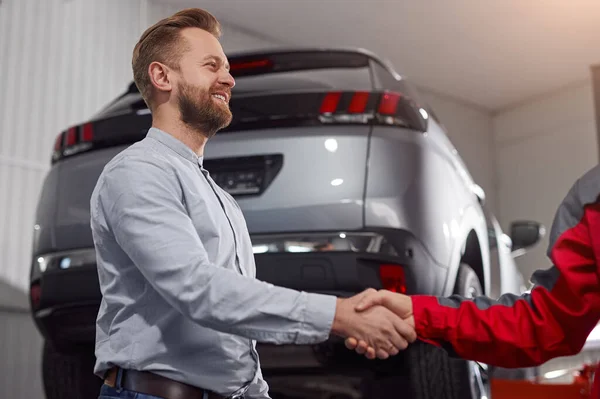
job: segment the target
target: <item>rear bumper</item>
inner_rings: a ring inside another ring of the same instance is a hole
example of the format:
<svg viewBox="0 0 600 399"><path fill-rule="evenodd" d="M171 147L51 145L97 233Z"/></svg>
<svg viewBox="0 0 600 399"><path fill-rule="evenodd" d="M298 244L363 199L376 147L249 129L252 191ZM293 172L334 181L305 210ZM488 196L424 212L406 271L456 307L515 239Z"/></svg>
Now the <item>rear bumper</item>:
<svg viewBox="0 0 600 399"><path fill-rule="evenodd" d="M342 339L337 337L332 337L324 343L313 345L275 345L258 343L257 348L260 358L261 368L265 376L287 376L305 373L321 374L325 368L328 374L352 375L360 373L367 370L396 375L405 375L408 366L406 354L402 352L385 360L376 359L370 360L347 349Z"/></svg>
<svg viewBox="0 0 600 399"><path fill-rule="evenodd" d="M373 251L365 249L351 250L313 250L306 252L292 253L288 251L276 250L272 252L255 254L257 269L257 278L275 285L302 291L334 294L338 296L350 296L369 288L381 289L386 287L383 282L380 267L386 265L397 266L403 270L406 290L406 294L441 294L447 274L447 267L437 264L421 242L412 234L404 230L372 228L367 231L340 232L339 236L349 236L364 234L373 234L383 239L377 249ZM327 245L345 247L329 240L324 245L319 240L319 234L323 235L328 233L314 233L314 241L309 234L295 234L291 237L302 237L305 245L312 242L322 247ZM282 241L294 242L293 238L278 238L277 240L254 235L253 241L274 242L281 248Z"/></svg>
<svg viewBox="0 0 600 399"><path fill-rule="evenodd" d="M32 281L32 286L39 284L39 301L36 306L32 301L32 314L35 322L43 337L52 342L60 349L67 349L73 347L88 346L95 341L95 323L101 300L96 266L87 265L79 268L53 271L43 275L38 279Z"/></svg>
<svg viewBox="0 0 600 399"><path fill-rule="evenodd" d="M385 289L380 272L380 265L391 265L404 271L406 294L441 292L446 274L446 269L436 265L420 243L410 233L394 230L378 231L397 250L395 255L376 253L343 251L256 253L257 278L275 285L303 291L331 294L342 297L351 296L368 288ZM95 339L95 323L101 299L97 270L94 263L62 270L53 269L42 274L32 284L39 284L39 300L36 307L32 304L32 312L36 323L43 336L60 347L69 347L93 344ZM290 361L300 363L302 368L324 363L323 357L314 355L323 350L330 352L335 341L329 341L322 345L301 348L295 347L261 345L275 364L282 364Z"/></svg>

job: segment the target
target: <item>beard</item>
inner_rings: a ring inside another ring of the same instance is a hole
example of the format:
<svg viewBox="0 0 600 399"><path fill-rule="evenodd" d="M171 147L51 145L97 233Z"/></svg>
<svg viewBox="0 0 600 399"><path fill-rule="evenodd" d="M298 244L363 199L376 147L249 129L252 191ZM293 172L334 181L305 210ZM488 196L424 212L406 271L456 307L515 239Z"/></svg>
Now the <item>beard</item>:
<svg viewBox="0 0 600 399"><path fill-rule="evenodd" d="M213 98L209 91L197 86L183 83L178 86L179 91L178 104L182 122L196 132L208 138L212 137L220 130L228 126L232 120L232 114L228 104L218 104ZM227 89L224 89L225 92L231 92Z"/></svg>

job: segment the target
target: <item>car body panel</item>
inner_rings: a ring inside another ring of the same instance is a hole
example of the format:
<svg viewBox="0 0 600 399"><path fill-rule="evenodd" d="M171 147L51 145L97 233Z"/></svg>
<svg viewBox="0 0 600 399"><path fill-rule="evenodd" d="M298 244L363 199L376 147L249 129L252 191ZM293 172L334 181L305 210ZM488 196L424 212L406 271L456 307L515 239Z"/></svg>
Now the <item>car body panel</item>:
<svg viewBox="0 0 600 399"><path fill-rule="evenodd" d="M55 242L56 248L60 250L79 248L93 247L93 242L90 225L90 198L99 176L107 162L126 147L120 146L91 152L82 156L78 156L65 160L57 165L59 169L60 178L58 184L58 198L54 223L56 237Z"/></svg>
<svg viewBox="0 0 600 399"><path fill-rule="evenodd" d="M283 166L266 190L260 196L240 197L236 200L243 211L250 233L301 231L347 230L363 228L363 208L365 172L368 137L370 128L366 126L327 126L315 127L284 128L270 131L260 130L216 135L205 148L206 160L269 154L282 154Z"/></svg>

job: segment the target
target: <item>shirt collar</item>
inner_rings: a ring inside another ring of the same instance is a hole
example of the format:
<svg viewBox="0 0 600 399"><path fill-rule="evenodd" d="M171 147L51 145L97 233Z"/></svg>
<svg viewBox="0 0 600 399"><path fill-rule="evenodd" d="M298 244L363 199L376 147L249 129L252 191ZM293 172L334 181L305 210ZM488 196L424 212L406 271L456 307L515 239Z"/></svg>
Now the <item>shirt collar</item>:
<svg viewBox="0 0 600 399"><path fill-rule="evenodd" d="M203 160L203 156L199 156L195 153L189 147L179 140L170 134L152 126L147 133L147 137L151 138L159 142L172 150L182 157L192 162L197 163L202 167Z"/></svg>

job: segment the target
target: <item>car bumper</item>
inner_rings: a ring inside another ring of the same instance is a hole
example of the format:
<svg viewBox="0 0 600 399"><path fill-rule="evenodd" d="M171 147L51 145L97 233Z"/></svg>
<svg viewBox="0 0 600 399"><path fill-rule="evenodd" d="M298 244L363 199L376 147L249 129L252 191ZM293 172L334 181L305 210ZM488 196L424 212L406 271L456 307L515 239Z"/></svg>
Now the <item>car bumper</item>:
<svg viewBox="0 0 600 399"><path fill-rule="evenodd" d="M400 231L380 231L376 234L382 237L396 250L379 252L351 246L350 250L339 250L335 248L336 243L328 249L321 245L317 251L303 252L276 251L255 254L258 279L280 286L302 291L313 292L349 297L368 288L391 289L382 269L400 271L401 281L395 281L393 287L408 294L441 292L446 270L433 263L421 244L410 234ZM60 347L67 347L93 344L95 337L95 325L101 298L96 266L87 253L81 251L78 255L61 254L56 262L64 262L65 256L70 256L71 267L63 269L57 267L49 268L31 283L39 290L37 301L32 301L32 312L36 323L43 336ZM268 359L276 359L274 364L288 364L292 368L296 364L303 368L324 364L323 350L328 353L341 347L347 353L342 343L331 340L324 344L311 347L275 346L262 345ZM262 235L253 237L253 241L269 246L275 240L280 249L282 236ZM291 238L296 245L305 245L315 239L313 234L301 234L303 241L297 235ZM364 232L347 232L338 234L349 236L360 235ZM82 265L74 266L78 259L85 259ZM321 238L332 234L314 233ZM287 235L282 239L289 241L291 236Z"/></svg>
<svg viewBox="0 0 600 399"><path fill-rule="evenodd" d="M408 294L438 294L442 292L447 274L447 267L437 264L420 241L408 232L396 229L371 229L367 231L260 235L253 236L253 246L262 248L263 252L255 254L257 270L257 278L275 285L302 291L334 294L338 296L351 296L368 288L385 289ZM403 279L403 287L390 285L389 278L395 276Z"/></svg>
<svg viewBox="0 0 600 399"><path fill-rule="evenodd" d="M101 299L96 266L87 265L83 267L64 270L50 271L32 282L32 289L38 289L37 300L31 300L32 314L35 322L43 337L52 342L59 348L68 348L93 344L95 337L95 324Z"/></svg>
<svg viewBox="0 0 600 399"><path fill-rule="evenodd" d="M332 337L323 343L312 345L287 345L257 344L257 350L260 356L261 368L265 376L289 376L301 374L321 374L325 369L328 374L359 375L366 370L397 375L406 373L407 362L406 354L402 352L385 360L378 359L370 360L346 348L342 339L338 337Z"/></svg>

